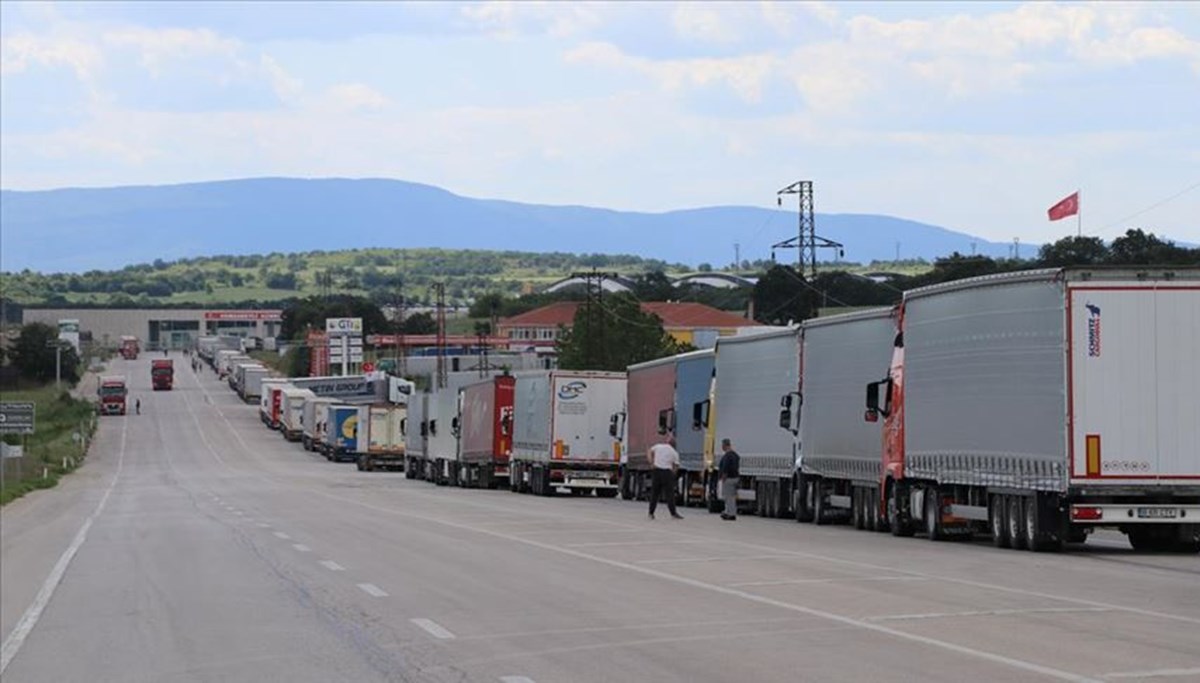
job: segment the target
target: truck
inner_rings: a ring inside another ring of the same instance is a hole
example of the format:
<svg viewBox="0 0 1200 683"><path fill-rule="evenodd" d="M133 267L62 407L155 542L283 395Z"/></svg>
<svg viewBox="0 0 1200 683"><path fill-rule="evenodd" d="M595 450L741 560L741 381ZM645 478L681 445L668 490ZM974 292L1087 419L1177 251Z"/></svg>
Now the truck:
<svg viewBox="0 0 1200 683"><path fill-rule="evenodd" d="M282 389L291 386L287 378L267 378L262 381L262 394L259 402L260 406L259 416L261 421L271 429L280 429L283 400Z"/></svg>
<svg viewBox="0 0 1200 683"><path fill-rule="evenodd" d="M494 489L501 485L508 486L510 457L512 452L513 409L515 378L507 373L461 387L458 396L458 412L454 426L458 439L458 453L456 479L461 486Z"/></svg>
<svg viewBox="0 0 1200 683"><path fill-rule="evenodd" d="M648 449L656 443L672 438L675 430L675 392L677 360L672 356L629 366L627 373L627 396L624 414L625 457L620 467L619 489L624 500L643 499L650 490L652 466L647 457ZM620 431L620 417L612 421L611 435L617 436Z"/></svg>
<svg viewBox="0 0 1200 683"><path fill-rule="evenodd" d="M153 359L151 363L151 377L153 390L171 390L173 385L173 378L174 372L172 359Z"/></svg>
<svg viewBox="0 0 1200 683"><path fill-rule="evenodd" d="M609 431L611 416L624 410L627 377L626 373L552 370L517 375L515 384L514 401L513 452L510 468L510 491L551 496L560 488L568 489L573 494L585 494L592 491L605 498L618 495L618 468L621 452L619 441Z"/></svg>
<svg viewBox="0 0 1200 683"><path fill-rule="evenodd" d="M713 389L710 401L709 427L714 437L708 447L709 466L708 481L715 479L716 474L712 467L716 454L712 450L719 440L729 438L741 458L738 499L751 505L754 512L760 516L783 517L791 513L792 481L794 474L793 437L777 427L779 396L795 391L799 383L800 341L799 327L794 325L745 335L718 338L714 352Z"/></svg>
<svg viewBox="0 0 1200 683"><path fill-rule="evenodd" d="M408 399L407 408L407 418L405 464L405 479L421 479L425 478L423 470L427 452L429 423L427 415L428 404L430 396L428 392L414 392Z"/></svg>
<svg viewBox="0 0 1200 683"><path fill-rule="evenodd" d="M318 446L322 442L326 424L328 417L327 412L328 406L337 403L337 399L326 397L315 397L307 399L304 403L302 424L301 441L303 448L307 451L318 450Z"/></svg>
<svg viewBox="0 0 1200 683"><path fill-rule="evenodd" d="M101 376L97 390L98 394L99 412L103 415L126 415L127 409L127 388L125 376Z"/></svg>
<svg viewBox="0 0 1200 683"><path fill-rule="evenodd" d="M906 291L897 311L890 364L883 379L866 384L866 420L883 419L880 494L890 532L903 537L920 532L933 541L985 531L996 546L1053 552L1069 542L1084 542L1093 528L1111 527L1125 533L1134 549L1200 553L1200 435L1195 388L1200 385L1200 357L1193 332L1200 328L1200 267L1177 267L1045 269L970 279Z"/></svg>
<svg viewBox="0 0 1200 683"><path fill-rule="evenodd" d="M126 360L136 360L140 351L138 337L129 335L122 335L119 340L119 354Z"/></svg>
<svg viewBox="0 0 1200 683"><path fill-rule="evenodd" d="M321 444L321 449L327 459L336 462L354 462L366 448L365 429L364 425L366 418L365 412L369 406L354 405L343 403L334 403L327 408L327 427L324 440Z"/></svg>
<svg viewBox="0 0 1200 683"><path fill-rule="evenodd" d="M878 369L888 364L895 332L891 306L870 310L808 320L801 324L801 358L799 383L780 397L780 426L792 436L794 467L792 483L792 511L797 521L823 524L839 520L850 521L856 529L880 529L879 498L881 423L864 421L862 407L862 386L878 378Z"/></svg>
<svg viewBox="0 0 1200 683"><path fill-rule="evenodd" d="M257 403L261 397L263 380L270 376L269 369L259 364L253 363L238 364L236 371L237 375L237 390L240 398L247 403Z"/></svg>
<svg viewBox="0 0 1200 683"><path fill-rule="evenodd" d="M301 438L303 422L303 410L305 401L311 398L316 398L315 394L309 390L290 385L280 388L279 431L286 441L299 441Z"/></svg>
<svg viewBox="0 0 1200 683"><path fill-rule="evenodd" d="M674 406L670 419L676 441L675 447L680 456L679 480L681 501L685 505L703 504L708 501L715 512L716 490L715 477L709 477L710 462L705 459L705 448L707 441L707 425L703 419L704 408L710 396L715 358L713 349L704 349L676 356L676 365L674 395ZM683 415L687 425L685 429L678 426L679 415Z"/></svg>
<svg viewBox="0 0 1200 683"><path fill-rule="evenodd" d="M359 452L356 465L360 471L374 471L378 469L403 470L405 465L405 451L407 404L377 403L366 406L365 420L360 423L360 435L364 425L366 429L366 449Z"/></svg>

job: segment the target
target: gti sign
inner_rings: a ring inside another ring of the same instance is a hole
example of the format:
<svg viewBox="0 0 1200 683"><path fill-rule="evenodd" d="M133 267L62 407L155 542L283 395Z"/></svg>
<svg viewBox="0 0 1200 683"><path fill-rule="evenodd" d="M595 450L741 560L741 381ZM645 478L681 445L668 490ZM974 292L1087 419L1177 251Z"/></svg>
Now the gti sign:
<svg viewBox="0 0 1200 683"><path fill-rule="evenodd" d="M363 330L363 323L362 318L330 318L326 320L326 333L332 336L351 335L357 336L362 334Z"/></svg>

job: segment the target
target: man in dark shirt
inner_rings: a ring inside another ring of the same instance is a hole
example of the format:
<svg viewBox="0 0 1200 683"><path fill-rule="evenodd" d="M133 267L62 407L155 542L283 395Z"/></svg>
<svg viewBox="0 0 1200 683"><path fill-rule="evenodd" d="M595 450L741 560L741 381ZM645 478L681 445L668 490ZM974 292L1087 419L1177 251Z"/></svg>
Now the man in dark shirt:
<svg viewBox="0 0 1200 683"><path fill-rule="evenodd" d="M732 447L730 439L726 438L722 440L723 455L718 463L719 487L725 506L724 513L720 516L724 520L731 521L736 519L737 511L737 493L740 474L740 456Z"/></svg>

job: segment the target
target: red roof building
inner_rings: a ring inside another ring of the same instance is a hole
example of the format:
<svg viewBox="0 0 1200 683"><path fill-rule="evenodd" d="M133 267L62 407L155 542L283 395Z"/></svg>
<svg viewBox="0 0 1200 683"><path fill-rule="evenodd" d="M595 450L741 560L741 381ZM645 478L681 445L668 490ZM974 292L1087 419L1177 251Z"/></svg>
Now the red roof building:
<svg viewBox="0 0 1200 683"><path fill-rule="evenodd" d="M712 347L717 337L735 334L738 328L759 326L755 321L699 303L689 302L645 302L640 305L643 311L656 315L662 320L664 329L678 341L702 348ZM499 320L496 335L509 340L510 348L553 346L557 341L560 328L569 328L573 323L576 312L583 304L579 302L557 302L522 314Z"/></svg>

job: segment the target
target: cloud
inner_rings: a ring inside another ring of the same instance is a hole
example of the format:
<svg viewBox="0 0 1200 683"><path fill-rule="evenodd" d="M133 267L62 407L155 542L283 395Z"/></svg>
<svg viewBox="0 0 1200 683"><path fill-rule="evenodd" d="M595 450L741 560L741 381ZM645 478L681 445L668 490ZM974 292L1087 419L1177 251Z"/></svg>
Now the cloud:
<svg viewBox="0 0 1200 683"><path fill-rule="evenodd" d="M601 24L604 5L583 3L567 3L535 1L494 0L463 5L458 13L468 24L495 36L509 38L519 35L543 34L558 38L563 38L581 34Z"/></svg>
<svg viewBox="0 0 1200 683"><path fill-rule="evenodd" d="M327 97L336 109L343 111L368 110L378 110L389 104L389 100L376 90L363 83L345 83L333 86L328 90Z"/></svg>
<svg viewBox="0 0 1200 683"><path fill-rule="evenodd" d="M5 36L0 47L0 74L9 75L22 73L35 65L49 68L66 67L73 71L80 81L89 81L104 62L101 50L95 44L71 36L53 35L40 35L29 32L22 32L11 36Z"/></svg>
<svg viewBox="0 0 1200 683"><path fill-rule="evenodd" d="M746 102L758 102L761 98L763 88L778 59L770 54L754 54L728 58L707 58L664 60L653 60L626 54L613 44L602 42L589 42L567 51L563 57L568 63L587 64L635 71L649 78L669 92L678 92L691 87L706 87L719 84L729 87Z"/></svg>
<svg viewBox="0 0 1200 683"><path fill-rule="evenodd" d="M164 69L170 62L209 57L217 57L227 61L237 61L242 48L237 41L221 37L208 29L184 29L178 28L152 29L141 27L126 27L103 33L102 43L118 48L131 48L139 52L141 65L156 77L162 75Z"/></svg>

